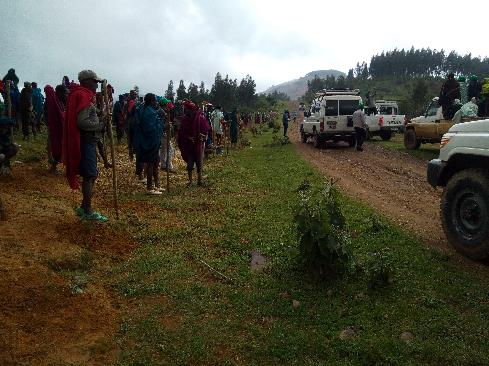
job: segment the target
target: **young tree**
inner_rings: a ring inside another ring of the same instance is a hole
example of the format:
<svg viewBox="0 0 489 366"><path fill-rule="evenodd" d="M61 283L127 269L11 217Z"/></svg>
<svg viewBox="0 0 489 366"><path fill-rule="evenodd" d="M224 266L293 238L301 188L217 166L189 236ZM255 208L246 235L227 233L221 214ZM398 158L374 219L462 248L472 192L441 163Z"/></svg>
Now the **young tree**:
<svg viewBox="0 0 489 366"><path fill-rule="evenodd" d="M185 88L184 81L182 80L180 80L179 85L176 92L177 96L177 99L180 100L186 99L188 96L186 90L186 86Z"/></svg>
<svg viewBox="0 0 489 366"><path fill-rule="evenodd" d="M173 82L171 79L168 84L167 90L165 92L165 98L172 101L173 102L175 97L174 86L173 87Z"/></svg>
<svg viewBox="0 0 489 366"><path fill-rule="evenodd" d="M238 103L240 106L244 106L249 107L254 103L256 90L256 82L252 79L250 75L247 75L246 78L242 79L238 88L237 89L237 93Z"/></svg>
<svg viewBox="0 0 489 366"><path fill-rule="evenodd" d="M428 93L428 86L426 82L423 78L419 78L414 85L411 95L411 99L413 104L413 113L419 113L426 104L429 98Z"/></svg>
<svg viewBox="0 0 489 366"><path fill-rule="evenodd" d="M200 99L198 88L199 87L195 84L191 82L188 87L187 96L190 100L199 105L200 105L202 101Z"/></svg>
<svg viewBox="0 0 489 366"><path fill-rule="evenodd" d="M205 87L204 81L201 81L199 88L199 97L201 101L207 101L210 99L209 96L209 90L206 90Z"/></svg>

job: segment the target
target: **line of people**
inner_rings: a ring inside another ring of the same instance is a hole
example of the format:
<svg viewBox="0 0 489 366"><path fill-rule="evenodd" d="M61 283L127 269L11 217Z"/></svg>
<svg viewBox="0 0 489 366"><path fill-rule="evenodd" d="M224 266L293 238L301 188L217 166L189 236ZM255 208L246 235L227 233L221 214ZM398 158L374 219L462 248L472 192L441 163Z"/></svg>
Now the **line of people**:
<svg viewBox="0 0 489 366"><path fill-rule="evenodd" d="M185 163L188 177L187 188L194 184L193 171L197 173L197 186L204 186L203 168L205 151L209 150L221 155L224 139L233 147L237 145L241 129L252 124L253 114L239 113L236 107L229 113L209 103L204 103L202 108L189 100L173 102L151 92L140 98L136 89L122 95L113 103L114 88L107 84L107 99L98 89L102 80L93 70L84 70L78 73L78 84L64 76L61 83L55 87L47 84L44 89L45 99L35 83L25 83L24 89L17 95L19 79L11 68L0 85L4 101L11 100L13 118L0 118L0 164L14 156L18 149L11 139L10 127L20 118L24 137L28 139L31 129L33 134L40 130L41 120L47 124L47 154L51 172L56 175L60 162L64 165L68 183L73 190L82 189L82 204L74 210L80 218L88 220L107 221L107 217L92 209L92 200L95 184L99 173L97 161L101 158L106 169L112 167L113 162L109 162L104 144L107 123L110 114L119 144L126 138L130 160L134 162L134 170L140 183L145 183L148 195L161 195L164 190L160 185L159 170L165 170L175 173L173 162L175 146L171 137L173 136ZM263 123L276 117L276 112L255 114L255 123ZM6 82L10 87L10 99L6 95Z"/></svg>

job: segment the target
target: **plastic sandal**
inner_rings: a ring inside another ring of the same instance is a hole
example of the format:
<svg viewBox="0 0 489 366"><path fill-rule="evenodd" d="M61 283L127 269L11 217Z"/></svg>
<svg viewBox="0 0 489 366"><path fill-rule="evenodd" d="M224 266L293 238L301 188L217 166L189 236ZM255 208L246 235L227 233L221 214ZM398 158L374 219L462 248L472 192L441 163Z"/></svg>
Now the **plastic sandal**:
<svg viewBox="0 0 489 366"><path fill-rule="evenodd" d="M90 214L84 216L83 218L87 220L95 221L106 222L108 221L108 218L95 211Z"/></svg>
<svg viewBox="0 0 489 366"><path fill-rule="evenodd" d="M82 217L85 215L85 211L80 207L76 207L78 208L75 208L75 212L77 216Z"/></svg>

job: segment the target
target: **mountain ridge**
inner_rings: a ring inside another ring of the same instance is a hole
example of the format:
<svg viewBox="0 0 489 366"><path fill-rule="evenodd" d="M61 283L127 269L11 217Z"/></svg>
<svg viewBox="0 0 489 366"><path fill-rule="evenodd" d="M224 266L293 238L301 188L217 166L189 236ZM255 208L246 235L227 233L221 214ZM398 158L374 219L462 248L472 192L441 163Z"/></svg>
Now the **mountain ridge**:
<svg viewBox="0 0 489 366"><path fill-rule="evenodd" d="M330 75L337 77L341 75L346 76L344 72L337 70L331 69L326 70L318 70L312 71L301 77L297 79L290 80L270 87L263 92L265 94L276 92L283 93L287 94L291 100L295 100L299 98L306 93L307 89L307 82L313 79L316 75L321 78L325 78Z"/></svg>

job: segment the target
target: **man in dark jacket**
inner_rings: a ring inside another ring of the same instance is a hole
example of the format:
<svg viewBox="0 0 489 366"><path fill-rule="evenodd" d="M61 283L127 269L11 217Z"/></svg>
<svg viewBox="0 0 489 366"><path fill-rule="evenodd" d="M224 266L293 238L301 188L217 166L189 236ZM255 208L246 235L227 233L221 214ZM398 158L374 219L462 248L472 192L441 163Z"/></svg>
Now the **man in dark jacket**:
<svg viewBox="0 0 489 366"><path fill-rule="evenodd" d="M35 125L34 127L32 96L32 88L30 82L25 82L24 87L21 92L20 97L20 110L22 125L22 132L25 140L29 138L31 128L34 136L36 134Z"/></svg>
<svg viewBox="0 0 489 366"><path fill-rule="evenodd" d="M454 73L449 73L447 79L442 86L440 93L439 99L439 103L442 107L443 115L444 119L452 119L456 111L454 104L455 98L460 100L461 96L460 91L460 85L458 81L454 78Z"/></svg>

